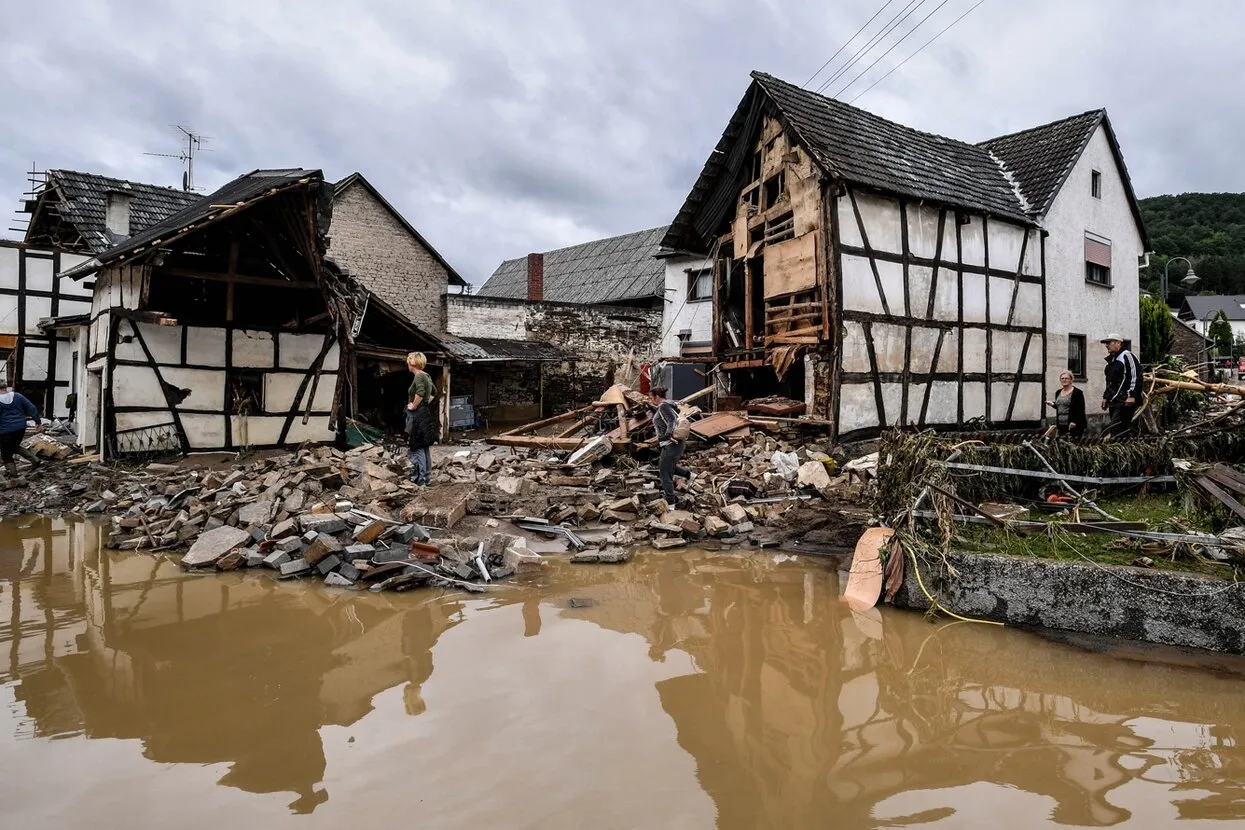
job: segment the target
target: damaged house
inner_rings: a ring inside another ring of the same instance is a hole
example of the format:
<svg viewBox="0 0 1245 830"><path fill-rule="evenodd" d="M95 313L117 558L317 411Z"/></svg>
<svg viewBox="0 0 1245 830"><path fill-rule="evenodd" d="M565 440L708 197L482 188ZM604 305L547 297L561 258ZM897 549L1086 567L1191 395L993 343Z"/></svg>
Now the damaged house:
<svg viewBox="0 0 1245 830"><path fill-rule="evenodd" d="M268 447L305 441L329 441L341 434L357 394L352 381L356 341L400 337L402 346L434 348L439 342L381 309L364 314L368 294L324 257L334 191L317 170L254 170L65 272L64 278L95 277L91 314L77 335L83 373L78 442L85 448L99 447L105 456L140 451L165 450L197 451Z"/></svg>
<svg viewBox="0 0 1245 830"><path fill-rule="evenodd" d="M476 294L446 297L448 334L461 342L448 344L466 364L456 373L453 394L464 405L470 405L486 424L520 423L581 406L593 400L617 380L636 384L640 365L651 361L659 353L664 307L664 266L655 258L666 229L657 228L504 261Z"/></svg>
<svg viewBox="0 0 1245 830"><path fill-rule="evenodd" d="M999 427L1036 426L1042 417L1049 358L1055 352L1048 337L1048 245L1042 210L1029 205L1015 175L988 148L920 132L758 72L662 243L669 255L712 263L711 276L697 278L696 295L712 295L712 356L720 363L719 392L748 398L778 393L805 402L809 416L826 421L833 436L846 440L870 435L891 424L956 428L977 420ZM1136 266L1144 239L1135 232L1113 251L1121 262L1116 287L1136 315ZM1075 279L1086 278L1086 260L1081 260Z"/></svg>

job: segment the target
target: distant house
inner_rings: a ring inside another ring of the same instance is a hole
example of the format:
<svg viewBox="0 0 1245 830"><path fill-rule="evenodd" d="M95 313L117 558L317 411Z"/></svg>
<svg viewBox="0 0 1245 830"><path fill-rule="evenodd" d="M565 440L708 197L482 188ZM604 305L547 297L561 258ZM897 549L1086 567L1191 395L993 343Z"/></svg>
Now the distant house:
<svg viewBox="0 0 1245 830"><path fill-rule="evenodd" d="M665 253L680 259L686 278L671 277L686 304L713 298L709 353L720 368L718 392L747 397L778 393L805 401L809 414L828 421L839 438L866 437L892 424L958 428L977 418L997 427L1033 427L1044 417L1043 390L1071 363L1081 377L1091 375L1088 349L1113 326L1134 339L1138 328L1138 257L1148 247L1116 143L1102 111L978 145L917 131L762 73L753 73L750 86L662 242Z"/></svg>
<svg viewBox="0 0 1245 830"><path fill-rule="evenodd" d="M1046 365L1048 387L1056 382L1059 371L1071 370L1090 401L1100 400L1106 387L1100 357L1106 353L1098 341L1108 332L1118 332L1131 342L1139 338L1139 261L1151 247L1118 142L1105 110L1099 109L981 143L998 160L1017 187L1029 214L1045 229Z"/></svg>
<svg viewBox="0 0 1245 830"><path fill-rule="evenodd" d="M656 258L667 228L661 227L585 243L503 262L477 292L477 296L582 304L662 308L665 300L665 265Z"/></svg>
<svg viewBox="0 0 1245 830"><path fill-rule="evenodd" d="M1213 295L1203 296L1187 295L1178 313L1178 317L1186 322L1201 334L1208 336L1210 325L1221 311L1232 326L1234 339L1245 337L1245 295Z"/></svg>
<svg viewBox="0 0 1245 830"><path fill-rule="evenodd" d="M1199 367L1199 374L1205 377L1210 375L1202 365L1208 361L1208 357L1214 344L1211 340L1188 323L1173 314L1172 342L1169 354L1181 358L1188 367Z"/></svg>

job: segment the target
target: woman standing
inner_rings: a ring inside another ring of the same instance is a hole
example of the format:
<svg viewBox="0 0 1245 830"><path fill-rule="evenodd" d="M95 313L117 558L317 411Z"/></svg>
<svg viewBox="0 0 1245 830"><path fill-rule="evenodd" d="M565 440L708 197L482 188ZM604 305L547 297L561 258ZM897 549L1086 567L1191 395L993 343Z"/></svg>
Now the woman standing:
<svg viewBox="0 0 1245 830"><path fill-rule="evenodd" d="M408 391L408 403L406 409L406 431L409 437L408 456L412 466L410 480L417 485L429 485L431 466L430 446L438 439L438 423L434 412L435 386L430 376L425 372L426 358L422 352L412 352L407 355L406 362L413 379Z"/></svg>
<svg viewBox="0 0 1245 830"><path fill-rule="evenodd" d="M1066 371L1059 376L1060 387L1051 400L1046 401L1046 405L1054 409L1056 416L1056 427L1060 436L1077 437L1084 435L1087 424L1087 420L1084 395L1082 391L1073 385L1073 378L1070 372Z"/></svg>

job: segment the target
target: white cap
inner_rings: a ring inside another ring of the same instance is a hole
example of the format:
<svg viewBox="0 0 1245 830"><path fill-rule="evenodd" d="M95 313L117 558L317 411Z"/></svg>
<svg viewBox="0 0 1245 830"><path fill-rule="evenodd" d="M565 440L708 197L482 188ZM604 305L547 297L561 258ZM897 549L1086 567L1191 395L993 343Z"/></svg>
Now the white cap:
<svg viewBox="0 0 1245 830"><path fill-rule="evenodd" d="M1122 343L1124 339L1120 334L1112 332L1105 336L1100 342L1105 344L1113 341L1117 341Z"/></svg>

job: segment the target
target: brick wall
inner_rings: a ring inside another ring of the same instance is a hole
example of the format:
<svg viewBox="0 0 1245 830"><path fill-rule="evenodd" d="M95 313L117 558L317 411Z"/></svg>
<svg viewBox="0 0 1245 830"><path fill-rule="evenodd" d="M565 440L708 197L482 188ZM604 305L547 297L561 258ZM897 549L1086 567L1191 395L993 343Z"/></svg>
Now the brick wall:
<svg viewBox="0 0 1245 830"><path fill-rule="evenodd" d="M1195 366L1207 359L1206 344L1203 337L1187 326L1177 321L1173 321L1172 331L1173 339L1171 351L1173 355L1181 357L1188 366Z"/></svg>
<svg viewBox="0 0 1245 830"><path fill-rule="evenodd" d="M441 298L446 292L449 277L446 269L372 194L364 184L354 183L335 198L330 233L329 255L386 302L398 309L422 329L437 334L445 331L444 305Z"/></svg>
<svg viewBox="0 0 1245 830"><path fill-rule="evenodd" d="M662 325L662 310L529 301L449 294L446 298L447 330L462 337L485 337L536 341L556 344L575 357L563 363L544 365L544 408L547 415L594 401L616 379L621 364L632 352L638 362L650 362L658 356ZM517 386L508 386L505 394L522 394L524 390ZM535 400L539 389L529 389L527 400ZM499 392L492 392L490 396L496 403L501 400Z"/></svg>

